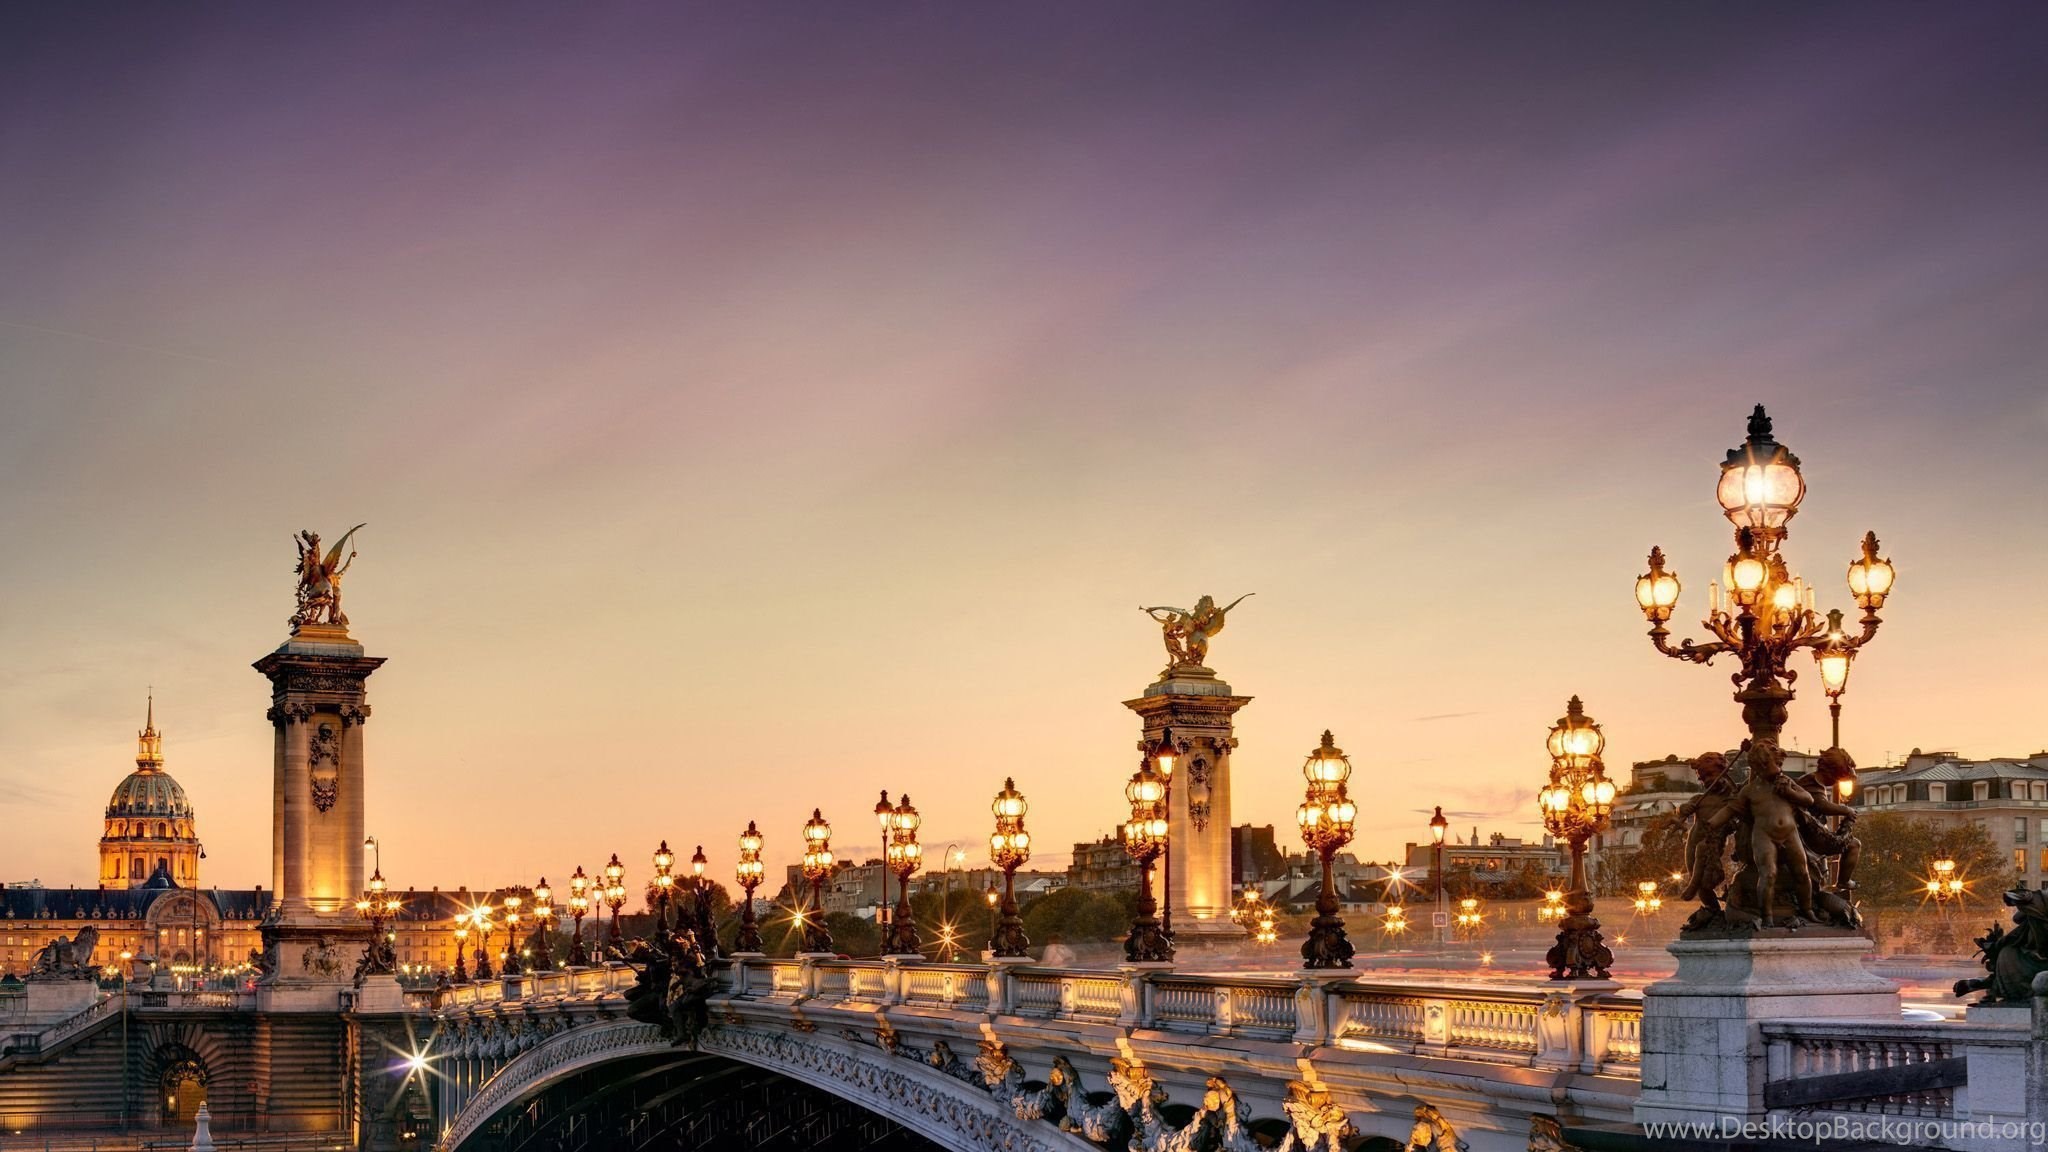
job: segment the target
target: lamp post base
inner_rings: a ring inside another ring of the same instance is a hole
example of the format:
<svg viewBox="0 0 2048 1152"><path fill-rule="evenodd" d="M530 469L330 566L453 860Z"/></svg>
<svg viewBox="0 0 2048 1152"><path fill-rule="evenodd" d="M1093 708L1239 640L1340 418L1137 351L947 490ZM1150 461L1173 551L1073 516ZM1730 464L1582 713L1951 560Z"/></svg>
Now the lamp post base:
<svg viewBox="0 0 2048 1152"><path fill-rule="evenodd" d="M1566 915L1560 922L1557 941L1546 956L1553 980L1607 980L1614 960L1599 930L1599 922L1593 918L1591 897L1583 891L1575 891L1566 898Z"/></svg>

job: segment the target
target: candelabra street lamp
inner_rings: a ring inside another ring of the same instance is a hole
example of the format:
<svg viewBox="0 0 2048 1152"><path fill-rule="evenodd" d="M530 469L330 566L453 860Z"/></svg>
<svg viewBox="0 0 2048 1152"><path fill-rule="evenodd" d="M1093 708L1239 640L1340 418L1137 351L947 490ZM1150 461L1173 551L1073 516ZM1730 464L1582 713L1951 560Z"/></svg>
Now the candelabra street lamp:
<svg viewBox="0 0 2048 1152"><path fill-rule="evenodd" d="M591 881L579 864L570 879L571 894L569 902L573 924L571 947L567 959L568 966L573 968L589 966L589 958L581 932L581 923L591 904L590 892Z"/></svg>
<svg viewBox="0 0 2048 1152"><path fill-rule="evenodd" d="M1481 901L1475 897L1464 897L1459 902L1459 910L1456 916L1456 926L1465 933L1468 941L1484 926L1484 915L1481 909Z"/></svg>
<svg viewBox="0 0 2048 1152"><path fill-rule="evenodd" d="M1547 744L1552 760L1549 781L1538 797L1546 828L1569 845L1571 866L1569 891L1565 894L1556 945L1547 954L1552 979L1606 979L1614 958L1600 935L1585 870L1585 847L1590 838L1604 829L1617 789L1605 776L1600 755L1604 748L1604 737L1598 724L1584 713L1581 701L1575 695L1568 703L1567 712L1551 730Z"/></svg>
<svg viewBox="0 0 2048 1152"><path fill-rule="evenodd" d="M988 950L997 958L1027 958L1029 944L1014 892L1014 873L1030 858L1030 836L1024 825L1028 805L1023 795L1016 791L1013 778L1006 778L1004 787L995 797L992 805L996 824L990 840L991 860L1003 872L1003 887L1000 905L1000 918L991 935Z"/></svg>
<svg viewBox="0 0 2048 1152"><path fill-rule="evenodd" d="M399 911L401 903L394 894L388 893L386 883L379 870L373 872L364 894L354 905L358 915L370 925L371 939L358 970L358 977L389 974L396 970L396 956L386 928L387 921Z"/></svg>
<svg viewBox="0 0 2048 1152"><path fill-rule="evenodd" d="M538 885L533 889L535 928L532 936L535 946L532 966L534 971L551 971L554 967L551 936L551 921L556 913L552 900L552 890L543 876Z"/></svg>
<svg viewBox="0 0 2048 1152"><path fill-rule="evenodd" d="M1347 757L1334 744L1332 732L1325 730L1319 747L1310 752L1303 769L1307 782L1305 799L1298 809L1298 823L1305 845L1321 859L1321 883L1309 936L1301 948L1306 969L1350 968L1355 950L1345 933L1333 869L1334 853L1353 839L1357 806L1348 799L1347 786L1352 767Z"/></svg>
<svg viewBox="0 0 2048 1152"><path fill-rule="evenodd" d="M1449 823L1439 806L1435 807L1434 815L1429 822L1432 840L1432 868L1435 892L1435 921L1438 943L1443 944L1447 930L1444 899L1443 851Z"/></svg>
<svg viewBox="0 0 2048 1152"><path fill-rule="evenodd" d="M886 867L897 876L899 898L889 926L884 948L885 954L909 957L920 954L921 945L909 896L910 877L920 868L922 849L916 836L922 819L906 793L892 811L889 822L889 836L885 852Z"/></svg>
<svg viewBox="0 0 2048 1152"><path fill-rule="evenodd" d="M487 902L471 910L470 916L478 934L478 940L475 956L474 972L477 980L488 980L494 976L490 961L489 944L490 936L495 926L491 918L494 910Z"/></svg>
<svg viewBox="0 0 2048 1152"><path fill-rule="evenodd" d="M465 913L457 916L453 933L455 944L455 954L452 978L454 983L466 983L469 978L466 960L468 929Z"/></svg>
<svg viewBox="0 0 2048 1152"><path fill-rule="evenodd" d="M614 953L623 952L623 937L619 919L627 894L624 878L626 870L616 853L612 853L608 862L603 869L604 882L603 899L611 914L609 933L609 951Z"/></svg>
<svg viewBox="0 0 2048 1152"><path fill-rule="evenodd" d="M739 858L735 871L735 878L743 892L738 929L735 942L735 953L739 955L759 955L763 953L763 944L754 910L754 892L764 878L765 869L760 857L763 839L754 821L750 822L739 838Z"/></svg>
<svg viewBox="0 0 2048 1152"><path fill-rule="evenodd" d="M507 977L522 976L524 972L521 956L522 947L518 933L524 899L515 893L504 897L503 914L506 945L501 956L500 972Z"/></svg>
<svg viewBox="0 0 2048 1152"><path fill-rule="evenodd" d="M663 838L652 858L655 872L653 881L657 916L655 937L665 951L667 946L668 927L668 908L675 881L672 872L675 857Z"/></svg>
<svg viewBox="0 0 2048 1152"><path fill-rule="evenodd" d="M1634 902L1635 911L1640 915L1648 916L1653 915L1660 911L1663 902L1659 893L1658 883L1652 879L1637 883L1638 894Z"/></svg>
<svg viewBox="0 0 2048 1152"><path fill-rule="evenodd" d="M1702 624L1715 638L1704 644L1688 639L1672 646L1667 626L1681 591L1677 576L1666 568L1661 547L1650 551L1648 572L1636 580L1637 602L1652 626L1649 635L1656 649L1668 656L1704 665L1726 652L1741 663L1735 696L1753 740L1779 738L1797 675L1785 665L1799 648L1814 648L1839 727L1839 698L1855 653L1875 636L1880 624L1879 611L1894 585L1894 567L1879 555L1875 533L1864 535L1861 557L1849 565L1846 582L1863 614L1857 636L1844 635L1838 611L1823 618L1815 611L1813 593L1804 581L1791 575L1780 550L1806 489L1797 457L1773 439L1771 420L1759 404L1749 420L1746 442L1727 453L1717 491L1718 502L1736 530L1736 548L1724 570L1728 605L1724 606L1720 586L1709 585L1709 612Z"/></svg>
<svg viewBox="0 0 2048 1152"><path fill-rule="evenodd" d="M801 863L802 874L809 887L810 908L799 908L799 918L803 926L804 951L811 953L832 953L833 941L826 924L822 898L822 884L832 873L835 861L829 846L832 829L822 816L821 810L814 808L813 816L804 826L802 831L805 847Z"/></svg>
<svg viewBox="0 0 2048 1152"><path fill-rule="evenodd" d="M1958 950L1953 930L1953 906L1961 900L1966 890L1966 882L1958 875L1956 862L1952 858L1944 857L1931 862L1931 875L1925 883L1925 893L1936 903L1938 918L1933 947L1938 954L1952 954Z"/></svg>
<svg viewBox="0 0 2048 1152"><path fill-rule="evenodd" d="M693 908L693 933L706 961L716 959L719 954L717 937L709 893L709 885L705 876L708 860L701 845L697 845L691 860L692 873L690 879Z"/></svg>
<svg viewBox="0 0 2048 1152"><path fill-rule="evenodd" d="M1126 959L1133 963L1170 963L1175 951L1171 940L1163 932L1152 887L1152 867L1170 845L1164 779L1148 757L1127 784L1126 794L1131 806L1131 816L1123 828L1125 849L1139 866L1140 886L1135 918L1125 945Z"/></svg>

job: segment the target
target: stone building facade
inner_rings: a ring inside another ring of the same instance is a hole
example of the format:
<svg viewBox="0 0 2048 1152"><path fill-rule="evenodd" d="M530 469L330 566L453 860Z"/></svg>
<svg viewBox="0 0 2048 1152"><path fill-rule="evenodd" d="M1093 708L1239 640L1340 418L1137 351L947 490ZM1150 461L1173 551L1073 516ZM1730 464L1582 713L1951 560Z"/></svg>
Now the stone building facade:
<svg viewBox="0 0 2048 1152"><path fill-rule="evenodd" d="M1978 824L2004 853L2012 868L2007 881L2023 888L2040 888L2048 877L2048 750L2030 756L1968 760L1948 751L1925 751L1915 748L1900 764L1861 770L1859 788L1850 803L1866 812L1889 812L1946 825Z"/></svg>

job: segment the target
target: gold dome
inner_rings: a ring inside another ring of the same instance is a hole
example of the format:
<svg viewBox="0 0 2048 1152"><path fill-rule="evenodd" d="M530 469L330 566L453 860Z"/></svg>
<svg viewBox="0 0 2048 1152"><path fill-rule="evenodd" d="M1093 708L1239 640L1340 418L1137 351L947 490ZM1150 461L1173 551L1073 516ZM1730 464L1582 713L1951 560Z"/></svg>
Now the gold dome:
<svg viewBox="0 0 2048 1152"><path fill-rule="evenodd" d="M193 886L198 879L198 862L203 856L197 835L195 811L184 789L163 769L162 736L154 727L152 698L145 727L138 735L137 768L114 789L106 809L105 831L100 843L102 887L141 886L160 870L177 886Z"/></svg>

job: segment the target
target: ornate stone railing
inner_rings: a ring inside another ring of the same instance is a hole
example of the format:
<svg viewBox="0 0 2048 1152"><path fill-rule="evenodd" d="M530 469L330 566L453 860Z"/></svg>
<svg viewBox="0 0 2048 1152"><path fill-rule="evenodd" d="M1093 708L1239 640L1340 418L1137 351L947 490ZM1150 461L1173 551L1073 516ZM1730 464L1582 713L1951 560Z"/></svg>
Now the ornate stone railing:
<svg viewBox="0 0 2048 1152"><path fill-rule="evenodd" d="M20 1029L0 1043L0 1056L9 1053L33 1054L48 1051L119 1009L119 997L103 995L90 1004L66 1017L38 1027Z"/></svg>
<svg viewBox="0 0 2048 1152"><path fill-rule="evenodd" d="M1766 1061L1765 1102L1769 1108L1947 1119L1961 1115L2025 1115L2025 1103L2020 1091L2024 1083L2028 1034L2024 1028L1951 1021L1782 1020L1761 1025ZM1958 1107L1958 1090L1966 1087L1972 1099L1966 1109ZM2013 1100L2002 1099L2008 1087Z"/></svg>
<svg viewBox="0 0 2048 1152"><path fill-rule="evenodd" d="M885 1007L896 1005L1038 1019L1107 1023L1178 1033L1329 1044L1354 1050L1426 1053L1497 1063L1528 1064L1632 1077L1640 1058L1641 1000L1605 984L1583 988L1540 981L1347 980L1334 973L1297 978L1139 970L1061 970L1022 964L996 967L823 959L749 959L726 968L725 977L735 996L813 1004ZM434 1001L442 1010L508 1001L620 994L634 982L633 969L617 964L464 984L439 990Z"/></svg>
<svg viewBox="0 0 2048 1152"><path fill-rule="evenodd" d="M129 992L130 1004L139 1009L159 1009L233 1011L251 1011L255 1008L256 996L255 992L233 989L191 990L162 989L164 990L146 990Z"/></svg>

